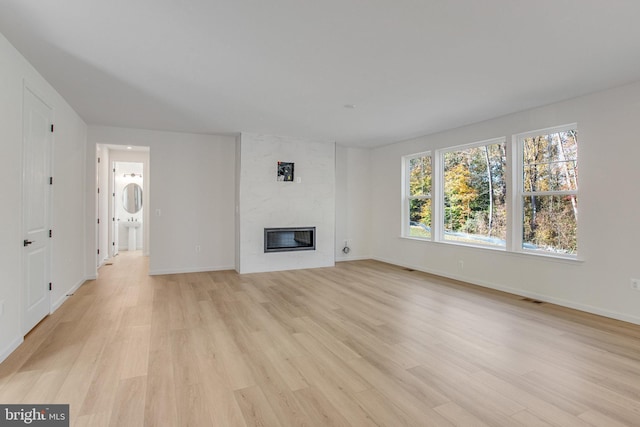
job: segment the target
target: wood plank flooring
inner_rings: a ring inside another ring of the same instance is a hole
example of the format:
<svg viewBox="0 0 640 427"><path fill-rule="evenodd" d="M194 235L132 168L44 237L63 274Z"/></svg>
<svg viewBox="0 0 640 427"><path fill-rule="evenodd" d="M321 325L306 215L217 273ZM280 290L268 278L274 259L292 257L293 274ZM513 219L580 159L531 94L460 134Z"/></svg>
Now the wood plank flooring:
<svg viewBox="0 0 640 427"><path fill-rule="evenodd" d="M241 275L229 271L148 277L147 259L136 253L123 253L99 271L99 280L87 282L58 310L38 325L23 343L0 367L0 403L70 403L73 426L581 426L640 426L640 327L548 304L534 304L516 296L480 288L373 261L339 263L335 268Z"/></svg>

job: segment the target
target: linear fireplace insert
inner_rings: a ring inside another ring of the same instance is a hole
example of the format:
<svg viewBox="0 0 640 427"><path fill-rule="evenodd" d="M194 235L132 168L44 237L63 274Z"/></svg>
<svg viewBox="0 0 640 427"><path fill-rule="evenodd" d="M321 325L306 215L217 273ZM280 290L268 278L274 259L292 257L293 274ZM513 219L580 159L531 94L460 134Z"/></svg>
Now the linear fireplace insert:
<svg viewBox="0 0 640 427"><path fill-rule="evenodd" d="M315 227L289 227L285 228L264 228L264 252L279 252L288 251L311 250L315 250Z"/></svg>

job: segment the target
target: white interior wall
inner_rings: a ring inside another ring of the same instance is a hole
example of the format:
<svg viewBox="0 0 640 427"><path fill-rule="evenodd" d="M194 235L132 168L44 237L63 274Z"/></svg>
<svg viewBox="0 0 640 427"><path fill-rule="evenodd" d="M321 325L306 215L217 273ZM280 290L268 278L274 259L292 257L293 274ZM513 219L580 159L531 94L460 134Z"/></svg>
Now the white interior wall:
<svg viewBox="0 0 640 427"><path fill-rule="evenodd" d="M336 261L343 261L367 259L371 257L370 246L371 222L371 180L370 169L371 149L346 147L338 145L336 151L336 228L335 245ZM350 250L347 255L343 251L346 241Z"/></svg>
<svg viewBox="0 0 640 427"><path fill-rule="evenodd" d="M87 225L91 225L90 233L96 233L92 222L88 224L88 213L93 217L95 211L87 212L87 198L94 198L94 193L86 190L92 186L93 182L86 179L86 125L74 111L59 96L59 107L55 107L55 123L53 165L53 204L52 275L53 289L51 293L52 311L56 309L86 280L93 278L96 265L96 255L95 246L87 246L88 230ZM84 264L78 261L84 259ZM90 253L91 259L86 258Z"/></svg>
<svg viewBox="0 0 640 427"><path fill-rule="evenodd" d="M22 128L23 88L26 84L44 99L53 109L55 125L53 156L53 169L54 181L52 213L52 277L53 289L51 293L52 311L66 299L66 295L82 284L86 278L91 276L90 258L86 256L87 183L85 166L86 156L84 143L86 139L86 125L64 100L8 41L0 34L0 128L0 141L3 157L3 166L0 170L0 198L3 207L0 211L0 303L2 310L0 317L0 362L22 342L21 325L22 239ZM92 262L95 270L95 255Z"/></svg>
<svg viewBox="0 0 640 427"><path fill-rule="evenodd" d="M235 249L234 232L235 182L235 138L230 136L204 135L97 126L90 126L88 132L88 144L128 145L150 147L150 167L149 176L153 184L148 205L150 234L148 238L150 258L150 274L162 274L233 269Z"/></svg>
<svg viewBox="0 0 640 427"><path fill-rule="evenodd" d="M341 193L346 197L336 201L335 211L340 213L340 220L336 219L336 229L339 221L343 221L341 239L349 238L352 251L348 256L341 256L342 260L367 258L369 254L369 161L369 149L339 147L336 151L336 179L336 194ZM119 146L132 145L153 147L151 157L160 159L167 158L166 150L156 154L154 149L165 145L178 144L183 140L197 139L201 141L208 138L229 143L233 138L129 129L91 126L89 130L89 148L93 147L98 140ZM236 184L241 168L239 152L240 148L238 136L237 152L230 153L226 150L216 150L217 161L226 165L220 172L210 171L211 179L215 180L217 186L224 183L223 188L233 182L234 199L239 198L239 188ZM108 158L107 162L102 161L103 175L108 173L108 167L114 160L129 161L137 161L136 152L103 147L100 143L102 156ZM164 265L154 261L152 256L152 264L156 272L203 271L200 267L194 269L193 263L187 262L186 256L183 265L178 265L174 262ZM212 260L213 269L232 268L239 270L239 265L226 265L225 257L220 260ZM238 252L234 259L239 260L239 246L235 242L239 237L239 225L237 231L235 224L239 224L240 210L235 215L234 228L238 233L234 241L234 254ZM185 161L172 163L172 167L177 173L183 168L189 172L193 168ZM227 176L222 177L230 164L236 168L233 173L234 180L230 181ZM336 254L341 255L342 244L336 244ZM147 210L148 214L155 220L155 211ZM151 192L145 188L145 205L151 206L146 200L146 195ZM222 245L217 245L214 250L220 253ZM229 191L221 191L222 198ZM171 248L164 248L163 252L170 252ZM111 193L103 191L105 198ZM100 205L106 206L107 198ZM167 200L171 199L170 195L165 193ZM102 180L108 181L108 177L103 176ZM164 145L153 141L164 141ZM226 224L222 223L218 226L224 228ZM167 162L163 167L170 167ZM148 251L149 244L144 251ZM105 249L101 249L101 255Z"/></svg>
<svg viewBox="0 0 640 427"><path fill-rule="evenodd" d="M287 137L242 133L240 143L239 224L239 261L241 273L257 272L333 266L335 261L335 144L331 142L319 142ZM264 253L264 229L282 227L304 227L316 226L316 250ZM294 162L294 182L277 182L277 161Z"/></svg>
<svg viewBox="0 0 640 427"><path fill-rule="evenodd" d="M376 259L478 284L640 324L640 292L630 289L630 277L640 277L638 257L640 199L637 188L640 146L635 125L640 117L640 83L631 85L499 118L449 131L379 148L372 151L372 188L376 189L372 202L372 254ZM545 257L510 253L438 243L424 242L401 238L401 156L409 154L504 136L510 139L513 134L574 122L578 124L579 152L579 261L566 261ZM464 260L464 270L459 268L459 260Z"/></svg>
<svg viewBox="0 0 640 427"><path fill-rule="evenodd" d="M239 134L235 140L235 181L234 186L235 193L234 197L235 203L235 221L234 226L235 240L235 269L237 272L241 272L240 247L240 224L241 220L239 204L240 202L240 172L242 167L241 158L241 137Z"/></svg>

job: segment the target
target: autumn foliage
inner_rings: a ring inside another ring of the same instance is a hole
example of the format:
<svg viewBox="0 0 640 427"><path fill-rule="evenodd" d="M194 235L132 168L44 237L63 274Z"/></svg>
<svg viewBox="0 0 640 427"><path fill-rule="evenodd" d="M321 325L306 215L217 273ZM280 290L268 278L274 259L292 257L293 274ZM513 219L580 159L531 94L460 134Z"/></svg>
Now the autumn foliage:
<svg viewBox="0 0 640 427"><path fill-rule="evenodd" d="M521 203L522 221L522 239L524 248L571 254L577 251L576 233L577 215L577 131L569 130L521 139L521 156L517 159L522 175L514 180L514 185L518 185L516 203ZM444 184L443 189L443 216L444 240L504 246L507 238L507 205L509 201L507 183L507 145L503 142L447 151L442 154ZM409 167L409 209L412 235L429 237L432 223L432 165L430 156L410 158Z"/></svg>

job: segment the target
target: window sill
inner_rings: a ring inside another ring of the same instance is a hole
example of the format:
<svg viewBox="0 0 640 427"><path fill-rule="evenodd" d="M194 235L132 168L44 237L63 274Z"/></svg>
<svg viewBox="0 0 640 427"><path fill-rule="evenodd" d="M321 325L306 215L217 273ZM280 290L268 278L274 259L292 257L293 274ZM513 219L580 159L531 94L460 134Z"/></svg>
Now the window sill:
<svg viewBox="0 0 640 427"><path fill-rule="evenodd" d="M577 257L555 254L530 251L509 251L502 247L483 246L445 241L437 241L423 238L406 236L400 235L400 239L419 242L423 242L431 244L452 246L468 248L494 252L504 253L506 255L520 257L536 257L555 262L567 263L571 264L576 263L580 264L584 262L584 259Z"/></svg>

